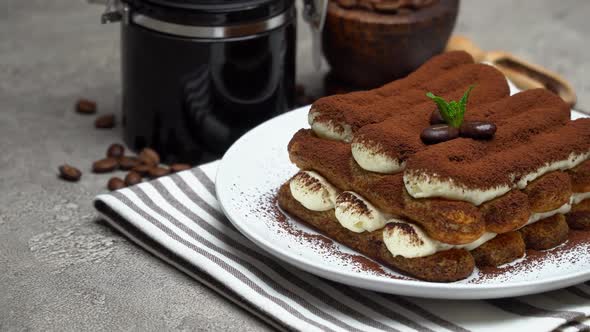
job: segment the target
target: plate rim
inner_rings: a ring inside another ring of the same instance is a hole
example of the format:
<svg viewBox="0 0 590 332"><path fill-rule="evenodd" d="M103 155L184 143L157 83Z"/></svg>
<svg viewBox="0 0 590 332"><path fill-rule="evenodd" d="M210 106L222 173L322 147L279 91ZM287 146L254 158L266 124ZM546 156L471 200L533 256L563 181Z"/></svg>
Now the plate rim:
<svg viewBox="0 0 590 332"><path fill-rule="evenodd" d="M309 273L342 283L358 287L387 293L429 298L452 299L486 299L517 296L540 293L570 286L580 282L590 280L590 271L579 271L561 276L525 281L518 281L503 285L501 282L496 284L461 284L453 282L447 283L432 282L417 280L410 280L387 278L360 274L343 270L335 271L327 265L323 265L315 261L307 261L303 257L286 253L274 247L272 243L243 227L247 223L242 223L235 219L227 207L231 202L224 194L225 181L223 177L226 168L230 167L230 159L235 150L240 148L241 144L251 136L256 135L260 129L271 125L275 122L285 121L284 119L309 110L310 104L290 111L268 120L251 129L230 146L221 159L218 166L215 182L215 193L223 213L239 232L266 252L286 263L297 267ZM389 292L372 288L363 287L359 282L376 282L392 288L400 287L416 291ZM439 295L438 293L444 293L458 291L457 296ZM341 278L349 279L354 282L344 282ZM483 292L475 296L470 292ZM580 113L583 118L589 116ZM420 294L433 292L429 294ZM336 241L340 245L344 245Z"/></svg>

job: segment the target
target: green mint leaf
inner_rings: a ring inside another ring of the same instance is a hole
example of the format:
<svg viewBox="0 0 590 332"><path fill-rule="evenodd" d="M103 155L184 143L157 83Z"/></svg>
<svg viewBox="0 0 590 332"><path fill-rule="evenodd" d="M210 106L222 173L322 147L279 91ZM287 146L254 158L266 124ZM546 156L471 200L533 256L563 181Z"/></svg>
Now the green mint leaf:
<svg viewBox="0 0 590 332"><path fill-rule="evenodd" d="M463 113L463 115L466 109L468 99L470 94L472 90L475 86L474 85L470 85L466 92L464 94L460 101L461 108Z"/></svg>
<svg viewBox="0 0 590 332"><path fill-rule="evenodd" d="M450 101L448 104L452 112L452 121L448 124L454 127L460 127L460 125L462 121L462 117L460 116L461 112L459 103L455 101Z"/></svg>
<svg viewBox="0 0 590 332"><path fill-rule="evenodd" d="M448 102L442 98L433 94L432 92L428 92L426 96L433 100L436 104L443 118L447 124L453 127L458 128L460 127L463 121L464 117L469 96L471 91L474 87L474 85L471 85L464 94L460 101L452 101Z"/></svg>
<svg viewBox="0 0 590 332"><path fill-rule="evenodd" d="M452 117L451 117L453 112L449 107L448 103L442 98L437 96L430 92L429 91L426 95L434 101L440 111L441 115L445 121L445 122L449 123L452 121Z"/></svg>

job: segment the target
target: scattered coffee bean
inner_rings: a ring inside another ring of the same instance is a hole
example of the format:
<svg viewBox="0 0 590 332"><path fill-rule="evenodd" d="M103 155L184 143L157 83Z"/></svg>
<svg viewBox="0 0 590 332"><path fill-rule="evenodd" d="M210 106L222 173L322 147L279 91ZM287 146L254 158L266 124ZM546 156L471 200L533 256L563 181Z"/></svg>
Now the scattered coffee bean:
<svg viewBox="0 0 590 332"><path fill-rule="evenodd" d="M131 169L132 171L137 173L143 176L148 176L150 172L151 169L155 167L151 165L141 164L136 166Z"/></svg>
<svg viewBox="0 0 590 332"><path fill-rule="evenodd" d="M125 149L123 145L116 143L112 144L111 144L107 150L106 156L109 157L116 158L120 158L124 156Z"/></svg>
<svg viewBox="0 0 590 332"><path fill-rule="evenodd" d="M170 165L170 171L174 173L190 169L192 166L188 164L176 163L178 164L174 164Z"/></svg>
<svg viewBox="0 0 590 332"><path fill-rule="evenodd" d="M107 188L111 191L117 190L125 187L126 186L124 181L121 178L117 177L113 177L111 178L110 178L107 184Z"/></svg>
<svg viewBox="0 0 590 332"><path fill-rule="evenodd" d="M469 138L478 139L491 139L495 134L497 128L496 125L490 122L482 121L464 121L460 128L460 136Z"/></svg>
<svg viewBox="0 0 590 332"><path fill-rule="evenodd" d="M118 159L119 161L119 168L122 170L130 170L137 166L141 164L139 160L135 157L123 156Z"/></svg>
<svg viewBox="0 0 590 332"><path fill-rule="evenodd" d="M94 162L92 166L92 171L95 173L104 173L114 171L119 165L117 159L113 158L105 158Z"/></svg>
<svg viewBox="0 0 590 332"><path fill-rule="evenodd" d="M80 177L81 178L82 174L80 170L70 165L66 164L59 166L59 174L61 178L65 180L74 182L79 181Z"/></svg>
<svg viewBox="0 0 590 332"><path fill-rule="evenodd" d="M438 106L432 113L430 119L430 123L431 125L440 124L446 124L446 122L442 116L438 108Z"/></svg>
<svg viewBox="0 0 590 332"><path fill-rule="evenodd" d="M81 99L77 101L76 106L76 112L80 113L81 114L94 114L96 111L96 102L86 99Z"/></svg>
<svg viewBox="0 0 590 332"><path fill-rule="evenodd" d="M142 177L139 173L132 171L125 176L124 182L125 180L125 185L130 186L137 184L141 182L142 182Z"/></svg>
<svg viewBox="0 0 590 332"><path fill-rule="evenodd" d="M144 148L140 153L138 157L140 161L144 164L148 165L157 166L160 162L160 158L158 153L154 150L150 148Z"/></svg>
<svg viewBox="0 0 590 332"><path fill-rule="evenodd" d="M439 143L457 138L459 135L459 131L458 129L445 124L437 124L429 127L423 130L420 136L422 140L425 144L434 144Z"/></svg>
<svg viewBox="0 0 590 332"><path fill-rule="evenodd" d="M154 179L168 174L170 173L170 169L162 167L155 167L150 169L149 174L150 178Z"/></svg>
<svg viewBox="0 0 590 332"><path fill-rule="evenodd" d="M115 115L113 114L107 114L97 117L94 124L96 128L101 129L110 129L114 127L115 125Z"/></svg>

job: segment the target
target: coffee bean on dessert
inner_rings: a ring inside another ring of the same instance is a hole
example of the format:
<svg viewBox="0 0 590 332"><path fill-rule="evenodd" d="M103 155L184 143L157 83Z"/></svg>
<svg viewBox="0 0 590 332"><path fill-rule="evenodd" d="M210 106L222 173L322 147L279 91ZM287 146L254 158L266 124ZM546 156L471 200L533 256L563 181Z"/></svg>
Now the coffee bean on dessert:
<svg viewBox="0 0 590 332"><path fill-rule="evenodd" d="M116 158L120 158L124 156L125 149L123 145L116 143L112 144L111 144L107 150L106 156L109 157Z"/></svg>
<svg viewBox="0 0 590 332"><path fill-rule="evenodd" d="M118 177L114 177L110 178L107 184L107 188L111 191L117 190L122 188L126 187L124 180Z"/></svg>
<svg viewBox="0 0 590 332"><path fill-rule="evenodd" d="M74 182L79 181L80 177L81 178L82 174L80 170L70 165L66 164L59 166L59 174L61 178L65 180Z"/></svg>
<svg viewBox="0 0 590 332"><path fill-rule="evenodd" d="M141 164L132 168L131 170L138 173L143 176L148 176L151 169L155 167L154 166L145 164Z"/></svg>
<svg viewBox="0 0 590 332"><path fill-rule="evenodd" d="M431 113L430 122L431 125L440 124L446 124L446 122L442 116L438 108L434 108L436 109Z"/></svg>
<svg viewBox="0 0 590 332"><path fill-rule="evenodd" d="M425 144L434 144L439 143L457 138L459 135L459 130L451 126L444 124L437 124L429 127L423 130L420 137Z"/></svg>
<svg viewBox="0 0 590 332"><path fill-rule="evenodd" d="M96 111L96 102L86 99L81 99L77 101L76 106L76 112L80 113L81 114L94 114Z"/></svg>
<svg viewBox="0 0 590 332"><path fill-rule="evenodd" d="M170 173L170 170L168 168L158 167L153 167L155 168L151 168L149 172L149 176L154 179L168 174Z"/></svg>
<svg viewBox="0 0 590 332"><path fill-rule="evenodd" d="M177 163L175 164L170 165L170 171L174 173L190 169L192 166L188 164Z"/></svg>
<svg viewBox="0 0 590 332"><path fill-rule="evenodd" d="M469 138L478 139L491 139L494 135L497 129L496 125L490 122L482 121L464 121L460 128L460 136Z"/></svg>
<svg viewBox="0 0 590 332"><path fill-rule="evenodd" d="M96 128L101 129L110 129L114 127L115 125L115 115L113 114L107 114L97 117L94 124Z"/></svg>
<svg viewBox="0 0 590 332"><path fill-rule="evenodd" d="M105 158L94 162L92 166L92 171L95 173L104 173L114 171L119 165L118 160L114 158Z"/></svg>
<svg viewBox="0 0 590 332"><path fill-rule="evenodd" d="M142 177L139 173L132 171L125 176L124 182L125 180L125 185L130 186L140 183L142 181Z"/></svg>
<svg viewBox="0 0 590 332"><path fill-rule="evenodd" d="M135 157L125 156L123 156L118 159L119 161L119 168L122 170L130 170L137 166L138 166L142 163Z"/></svg>
<svg viewBox="0 0 590 332"><path fill-rule="evenodd" d="M138 157L140 161L144 164L156 166L160 163L160 158L158 153L154 150L150 148L144 148L140 153Z"/></svg>

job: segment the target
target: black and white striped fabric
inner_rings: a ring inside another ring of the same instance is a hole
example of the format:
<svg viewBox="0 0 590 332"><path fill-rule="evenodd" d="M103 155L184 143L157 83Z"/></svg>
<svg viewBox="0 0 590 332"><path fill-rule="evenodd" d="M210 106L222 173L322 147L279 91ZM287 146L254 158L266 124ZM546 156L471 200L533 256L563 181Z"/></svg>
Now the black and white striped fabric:
<svg viewBox="0 0 590 332"><path fill-rule="evenodd" d="M110 224L135 243L228 298L279 329L309 331L510 331L590 331L590 282L566 289L537 295L506 299L479 301L452 301L411 298L377 293L347 286L322 279L275 260L240 234L223 215L215 197L214 180L217 167L217 162L100 196L95 199L95 207Z"/></svg>

